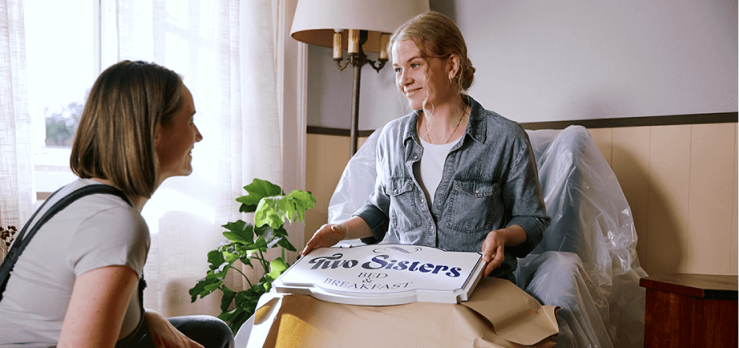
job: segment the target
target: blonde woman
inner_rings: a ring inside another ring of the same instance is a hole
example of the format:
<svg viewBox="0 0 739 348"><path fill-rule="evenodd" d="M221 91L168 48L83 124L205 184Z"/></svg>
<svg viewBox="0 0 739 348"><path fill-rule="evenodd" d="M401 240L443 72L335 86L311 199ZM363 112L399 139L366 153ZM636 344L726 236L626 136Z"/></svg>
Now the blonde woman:
<svg viewBox="0 0 739 348"><path fill-rule="evenodd" d="M348 220L339 224L322 226L309 241L302 253L307 255L313 248L335 245L339 240L361 238L365 241L423 245L456 251L481 252L486 263L484 274L515 281L512 271L517 267L516 257L524 257L539 243L550 219L546 214L533 153L526 133L520 125L484 108L465 92L473 83L475 70L467 56L467 48L460 31L450 19L438 12L428 12L415 17L400 27L390 39L389 48L396 75L396 85L414 111L387 124L378 138L377 159L378 176L374 191L365 204Z"/></svg>
<svg viewBox="0 0 739 348"><path fill-rule="evenodd" d="M203 138L193 121L195 106L190 92L176 73L153 63L124 61L109 67L99 76L90 93L79 124L70 159L72 170L80 177L48 198L27 225L38 228L13 267L0 301L0 347L176 347L233 347L233 336L226 324L216 318L205 316L180 317L167 319L158 313L144 309L142 301L143 282L142 273L150 242L148 228L140 213L147 201L166 178L191 174L191 149ZM74 201L45 222L43 216L53 205L89 188L104 189L112 194L91 194Z"/></svg>

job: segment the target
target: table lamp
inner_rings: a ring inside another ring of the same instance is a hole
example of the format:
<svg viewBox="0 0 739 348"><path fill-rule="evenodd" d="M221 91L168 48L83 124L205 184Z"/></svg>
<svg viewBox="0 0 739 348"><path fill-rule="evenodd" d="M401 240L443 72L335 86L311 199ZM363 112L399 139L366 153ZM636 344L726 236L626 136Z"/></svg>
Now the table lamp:
<svg viewBox="0 0 739 348"><path fill-rule="evenodd" d="M359 102L361 75L361 68L367 63L378 72L383 68L388 59L387 45L391 34L402 24L419 14L429 11L429 0L299 0L291 29L291 37L304 43L333 48L333 58L337 63L338 68L343 71L351 62L353 68L352 113L350 134L351 148L351 156L357 151ZM378 53L377 61L367 59L367 52ZM342 59L344 49L348 52L347 60Z"/></svg>

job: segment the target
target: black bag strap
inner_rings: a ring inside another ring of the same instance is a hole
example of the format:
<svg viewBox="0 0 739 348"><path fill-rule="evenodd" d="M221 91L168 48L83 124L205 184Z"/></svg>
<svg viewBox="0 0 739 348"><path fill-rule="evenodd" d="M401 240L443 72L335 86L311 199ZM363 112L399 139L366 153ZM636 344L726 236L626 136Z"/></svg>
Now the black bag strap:
<svg viewBox="0 0 739 348"><path fill-rule="evenodd" d="M0 267L0 302L2 299L2 294L6 287L11 272L18 259L29 243L32 238L41 227L59 212L75 201L85 196L93 194L108 194L115 195L123 199L129 206L133 207L133 205L123 192L112 186L100 184L84 186L83 187L62 198L44 213L35 225L32 224L36 216L51 199L56 194L62 189L58 190L48 197L45 201L26 223L8 252ZM28 230L28 236L25 235Z"/></svg>

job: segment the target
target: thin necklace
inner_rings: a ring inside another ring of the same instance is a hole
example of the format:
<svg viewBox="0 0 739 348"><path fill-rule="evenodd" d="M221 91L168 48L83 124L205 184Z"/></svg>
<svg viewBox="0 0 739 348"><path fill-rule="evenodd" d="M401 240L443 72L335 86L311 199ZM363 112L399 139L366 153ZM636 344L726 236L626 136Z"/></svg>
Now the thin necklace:
<svg viewBox="0 0 739 348"><path fill-rule="evenodd" d="M460 125L462 120L466 115L466 110L467 108L465 106L462 113L454 130L450 135L445 144L448 144L452 137L456 132ZM425 125L427 130L426 133L429 139L431 144L435 144L432 139L430 134L430 130L428 126L428 119Z"/></svg>

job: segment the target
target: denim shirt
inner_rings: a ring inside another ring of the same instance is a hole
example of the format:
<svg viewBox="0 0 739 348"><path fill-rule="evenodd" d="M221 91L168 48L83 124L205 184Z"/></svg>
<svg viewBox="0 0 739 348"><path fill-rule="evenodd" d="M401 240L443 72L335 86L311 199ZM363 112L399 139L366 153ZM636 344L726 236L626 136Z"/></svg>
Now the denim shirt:
<svg viewBox="0 0 739 348"><path fill-rule="evenodd" d="M465 133L452 148L445 161L441 180L434 195L434 201L429 205L418 180L420 161L424 150L420 143L416 128L419 112L414 112L392 121L385 126L378 140L376 160L377 177L374 191L364 205L354 215L362 218L372 229L375 241L429 246L451 251L479 252L489 232L518 224L526 231L527 239L522 245L504 247L505 262L490 275L513 280L511 272L517 267L517 258L525 257L541 240L543 233L550 221L546 213L535 160L528 136L521 125L485 109L470 97L471 112Z"/></svg>

